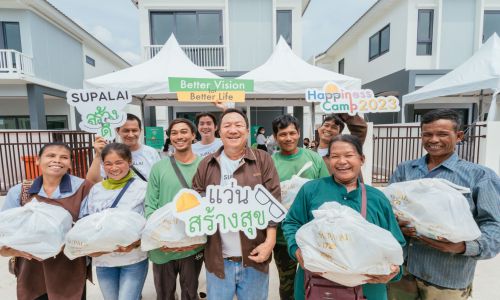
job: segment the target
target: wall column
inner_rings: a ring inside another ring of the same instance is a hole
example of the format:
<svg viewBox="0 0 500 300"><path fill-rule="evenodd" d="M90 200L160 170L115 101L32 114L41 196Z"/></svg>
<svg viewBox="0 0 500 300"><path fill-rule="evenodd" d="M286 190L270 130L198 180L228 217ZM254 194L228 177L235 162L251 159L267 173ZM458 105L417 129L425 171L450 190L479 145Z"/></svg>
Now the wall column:
<svg viewBox="0 0 500 300"><path fill-rule="evenodd" d="M45 107L44 94L42 89L38 86L33 84L28 84L27 87L28 103L29 107L29 111L30 125L31 129L38 129L43 130L47 129Z"/></svg>

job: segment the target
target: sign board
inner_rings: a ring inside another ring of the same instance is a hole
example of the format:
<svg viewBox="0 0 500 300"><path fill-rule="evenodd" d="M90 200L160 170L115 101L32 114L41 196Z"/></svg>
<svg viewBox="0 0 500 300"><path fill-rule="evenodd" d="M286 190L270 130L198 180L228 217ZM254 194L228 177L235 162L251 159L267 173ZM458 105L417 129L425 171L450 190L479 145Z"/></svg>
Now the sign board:
<svg viewBox="0 0 500 300"><path fill-rule="evenodd" d="M263 185L256 185L254 189L246 186L239 186L233 177L227 186L213 185L208 186L206 192L206 197L202 198L196 191L188 189L183 189L178 192L174 198L175 208L174 216L186 223L185 229L187 236L213 235L219 229L222 233L243 231L246 236L251 239L255 238L257 234L257 229L265 229L270 221L279 222L284 219L287 210L272 195Z"/></svg>
<svg viewBox="0 0 500 300"><path fill-rule="evenodd" d="M202 103L209 102L244 102L245 98L245 92L252 92L254 87L253 80L225 79L192 78L173 77L169 77L169 90L172 92L177 92L178 101L185 102L198 102Z"/></svg>
<svg viewBox="0 0 500 300"><path fill-rule="evenodd" d="M165 140L163 127L145 127L146 146L147 145L157 149L163 149L164 143Z"/></svg>
<svg viewBox="0 0 500 300"><path fill-rule="evenodd" d="M126 121L126 113L122 111L126 104L132 102L132 96L127 90L112 90L94 89L92 90L69 90L66 95L68 104L75 107L77 111L81 114L82 120L79 124L80 129L84 131L91 132L103 137L108 140L112 140L115 138L116 128L122 126Z"/></svg>
<svg viewBox="0 0 500 300"><path fill-rule="evenodd" d="M307 89L305 95L306 102L319 103L322 111L329 114L332 113L347 113L350 115L355 115L358 113L372 113L395 112L400 111L399 100L393 96L382 96L376 97L371 89L352 90L345 90L333 82L329 82L324 85L323 89Z"/></svg>

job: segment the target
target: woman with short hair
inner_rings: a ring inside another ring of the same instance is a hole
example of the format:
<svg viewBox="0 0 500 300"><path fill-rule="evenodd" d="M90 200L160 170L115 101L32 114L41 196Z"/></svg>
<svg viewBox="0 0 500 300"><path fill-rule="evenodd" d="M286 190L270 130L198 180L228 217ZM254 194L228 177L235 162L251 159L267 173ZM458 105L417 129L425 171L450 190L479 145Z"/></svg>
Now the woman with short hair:
<svg viewBox="0 0 500 300"><path fill-rule="evenodd" d="M328 148L328 155L332 176L309 181L302 187L287 214L286 218L282 223L282 227L288 246L289 255L299 262L300 266L295 279L295 300L305 299L304 282L304 264L301 250L296 243L295 236L299 228L313 219L312 211L317 209L325 202L334 201L360 212L362 199L362 183L360 179L361 169L365 159L362 150L361 142L357 137L350 135L339 135L332 139ZM405 240L400 230L389 201L382 192L375 188L365 185L367 202L366 217L367 221L391 232L403 247ZM363 294L369 300L380 300L387 299L386 283L391 280L398 279L401 275L400 268L396 266L390 275L367 275L369 278L363 286Z"/></svg>

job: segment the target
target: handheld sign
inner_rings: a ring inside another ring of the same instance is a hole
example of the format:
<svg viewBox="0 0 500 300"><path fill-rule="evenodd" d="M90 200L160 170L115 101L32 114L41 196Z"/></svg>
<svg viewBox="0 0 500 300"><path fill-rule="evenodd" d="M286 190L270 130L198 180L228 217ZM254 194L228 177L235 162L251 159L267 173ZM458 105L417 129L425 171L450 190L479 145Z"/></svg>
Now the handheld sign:
<svg viewBox="0 0 500 300"><path fill-rule="evenodd" d="M223 102L228 103L241 102L245 102L245 92L252 92L254 87L253 80L230 79L196 78L169 77L169 91L177 93L178 101L183 102L198 102L202 103L207 102Z"/></svg>
<svg viewBox="0 0 500 300"><path fill-rule="evenodd" d="M206 197L202 198L196 191L188 189L183 189L178 192L174 198L175 208L174 216L181 220L186 224L185 229L187 235L191 237L203 235L213 235L218 228L222 233L243 231L246 236L251 239L255 238L257 234L256 229L265 229L270 221L279 222L284 219L287 210L272 195L263 185L256 185L254 189L247 187L238 186L237 182L233 177L230 181L228 186L211 185L207 187Z"/></svg>
<svg viewBox="0 0 500 300"><path fill-rule="evenodd" d="M126 104L131 102L132 98L129 92L124 90L69 90L66 95L68 104L75 107L82 116L82 120L79 124L80 129L89 132L98 134L108 140L113 140L115 137L115 129L125 123L126 119L126 113L122 111Z"/></svg>
<svg viewBox="0 0 500 300"><path fill-rule="evenodd" d="M305 95L305 100L312 103L316 102L320 104L321 109L326 113L347 113L350 115L355 115L358 113L372 113L395 112L400 111L399 100L393 96L384 97L382 96L376 97L371 89L352 90L344 90L332 81L324 85L323 89L307 89Z"/></svg>

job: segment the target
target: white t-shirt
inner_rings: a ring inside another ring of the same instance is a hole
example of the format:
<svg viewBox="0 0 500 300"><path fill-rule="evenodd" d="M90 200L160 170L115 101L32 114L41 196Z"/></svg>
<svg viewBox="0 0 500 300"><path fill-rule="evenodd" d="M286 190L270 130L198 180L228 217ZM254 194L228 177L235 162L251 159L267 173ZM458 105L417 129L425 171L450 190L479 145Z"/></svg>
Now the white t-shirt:
<svg viewBox="0 0 500 300"><path fill-rule="evenodd" d="M192 145L192 151L197 155L201 157L204 157L210 154L214 153L222 146L222 142L219 138L215 138L215 140L211 143L206 145L201 143L201 141L196 143Z"/></svg>
<svg viewBox="0 0 500 300"><path fill-rule="evenodd" d="M153 148L149 146L145 145L141 145L138 150L132 152L132 164L142 175L148 179L153 165L157 162L161 160L159 153Z"/></svg>
<svg viewBox="0 0 500 300"><path fill-rule="evenodd" d="M241 243L240 239L239 232L229 232L227 233L221 233L222 253L223 257L237 257L242 256ZM228 184L228 182L233 176L234 171L237 169L240 163L241 159L232 160L222 151L220 156L221 172L221 180L220 185L224 186Z"/></svg>
<svg viewBox="0 0 500 300"><path fill-rule="evenodd" d="M149 146L145 145L141 145L139 149L135 151L132 151L132 165L147 179L148 179L153 165L157 162L161 160L159 153L153 148ZM103 166L101 164L101 177L106 178L106 174L105 174ZM135 177L140 180L140 177L136 175Z"/></svg>
<svg viewBox="0 0 500 300"><path fill-rule="evenodd" d="M317 148L317 152L321 157L322 155L322 157L327 155L328 152L328 148Z"/></svg>
<svg viewBox="0 0 500 300"><path fill-rule="evenodd" d="M260 145L265 145L266 141L266 137L262 134L258 134L256 138L256 143Z"/></svg>
<svg viewBox="0 0 500 300"><path fill-rule="evenodd" d="M109 208L112 204L119 193L122 189L111 190L105 189L101 182L94 185L90 191L84 205L85 214L91 214L99 212ZM139 179L135 179L128 188L116 206L118 208L134 211L144 216L144 204L147 186L147 183ZM143 252L140 248L136 248L128 253L119 253L115 252L103 255L92 259L93 265L100 267L113 267L131 265L147 259L147 252Z"/></svg>

